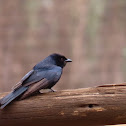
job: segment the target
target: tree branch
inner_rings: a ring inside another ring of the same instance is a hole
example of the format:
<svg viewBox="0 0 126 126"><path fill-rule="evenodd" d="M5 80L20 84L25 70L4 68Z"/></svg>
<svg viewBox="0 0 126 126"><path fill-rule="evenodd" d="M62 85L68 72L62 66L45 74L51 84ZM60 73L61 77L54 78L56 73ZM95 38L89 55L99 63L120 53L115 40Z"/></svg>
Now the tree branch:
<svg viewBox="0 0 126 126"><path fill-rule="evenodd" d="M46 125L53 125L57 126L70 125L74 126L79 125L81 126L86 125L96 125L117 124L121 124L126 123L126 83L122 83L124 84L121 84L105 86L89 88L78 89L68 90L53 92L48 93L30 97L30 98L23 100L14 102L1 111L0 109L0 125L3 126L9 126L13 125L14 126L21 125L25 126L26 125L35 126L35 125L39 126ZM2 93L1 92L0 97L4 96L7 93Z"/></svg>

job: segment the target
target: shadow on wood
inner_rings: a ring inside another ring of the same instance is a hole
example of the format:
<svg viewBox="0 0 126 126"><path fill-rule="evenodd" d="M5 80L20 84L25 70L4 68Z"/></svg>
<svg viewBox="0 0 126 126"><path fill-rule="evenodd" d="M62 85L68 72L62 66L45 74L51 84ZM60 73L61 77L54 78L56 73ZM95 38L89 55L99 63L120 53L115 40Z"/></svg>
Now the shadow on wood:
<svg viewBox="0 0 126 126"><path fill-rule="evenodd" d="M0 125L3 126L14 126L21 125L26 126L24 125L35 126L45 126L52 125L59 126L70 125L75 126L80 125L78 126L84 125L88 126L93 125L97 125L118 124L122 124L126 123L126 83L122 83L124 84L115 84L111 85L80 89L66 90L48 93L30 97L30 98L20 101L16 101L11 104L4 109L0 111ZM1 92L0 97L4 96L7 93L2 93Z"/></svg>

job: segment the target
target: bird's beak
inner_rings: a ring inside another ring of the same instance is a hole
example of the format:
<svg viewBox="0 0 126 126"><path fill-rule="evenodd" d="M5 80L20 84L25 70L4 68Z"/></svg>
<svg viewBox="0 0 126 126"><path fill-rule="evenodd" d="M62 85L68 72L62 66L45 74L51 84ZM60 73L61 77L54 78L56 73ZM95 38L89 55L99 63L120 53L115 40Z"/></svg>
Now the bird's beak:
<svg viewBox="0 0 126 126"><path fill-rule="evenodd" d="M64 61L68 62L72 62L72 60L70 59L68 59Z"/></svg>

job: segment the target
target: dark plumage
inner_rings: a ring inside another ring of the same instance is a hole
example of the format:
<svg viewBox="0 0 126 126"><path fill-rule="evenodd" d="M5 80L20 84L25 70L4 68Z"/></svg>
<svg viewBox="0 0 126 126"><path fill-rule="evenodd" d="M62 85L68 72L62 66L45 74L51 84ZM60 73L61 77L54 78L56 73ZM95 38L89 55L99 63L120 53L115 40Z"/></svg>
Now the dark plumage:
<svg viewBox="0 0 126 126"><path fill-rule="evenodd" d="M13 91L9 94L0 100L1 109L2 109L10 103L17 98L23 99L28 97L29 96L30 96L42 89L50 89L57 83L60 78L62 74L63 67L65 66L67 62L72 62L72 60L68 59L64 56L59 54L51 54L46 58L38 63L38 64L34 66L32 70L25 75L18 84L15 85Z"/></svg>

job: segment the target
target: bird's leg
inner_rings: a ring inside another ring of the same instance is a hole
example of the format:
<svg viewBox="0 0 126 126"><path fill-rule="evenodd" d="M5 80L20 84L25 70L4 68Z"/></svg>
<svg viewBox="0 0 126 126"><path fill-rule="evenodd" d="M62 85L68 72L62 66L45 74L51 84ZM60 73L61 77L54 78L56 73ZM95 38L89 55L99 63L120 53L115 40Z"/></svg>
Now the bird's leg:
<svg viewBox="0 0 126 126"><path fill-rule="evenodd" d="M51 92L55 92L56 90L51 89L50 88Z"/></svg>

